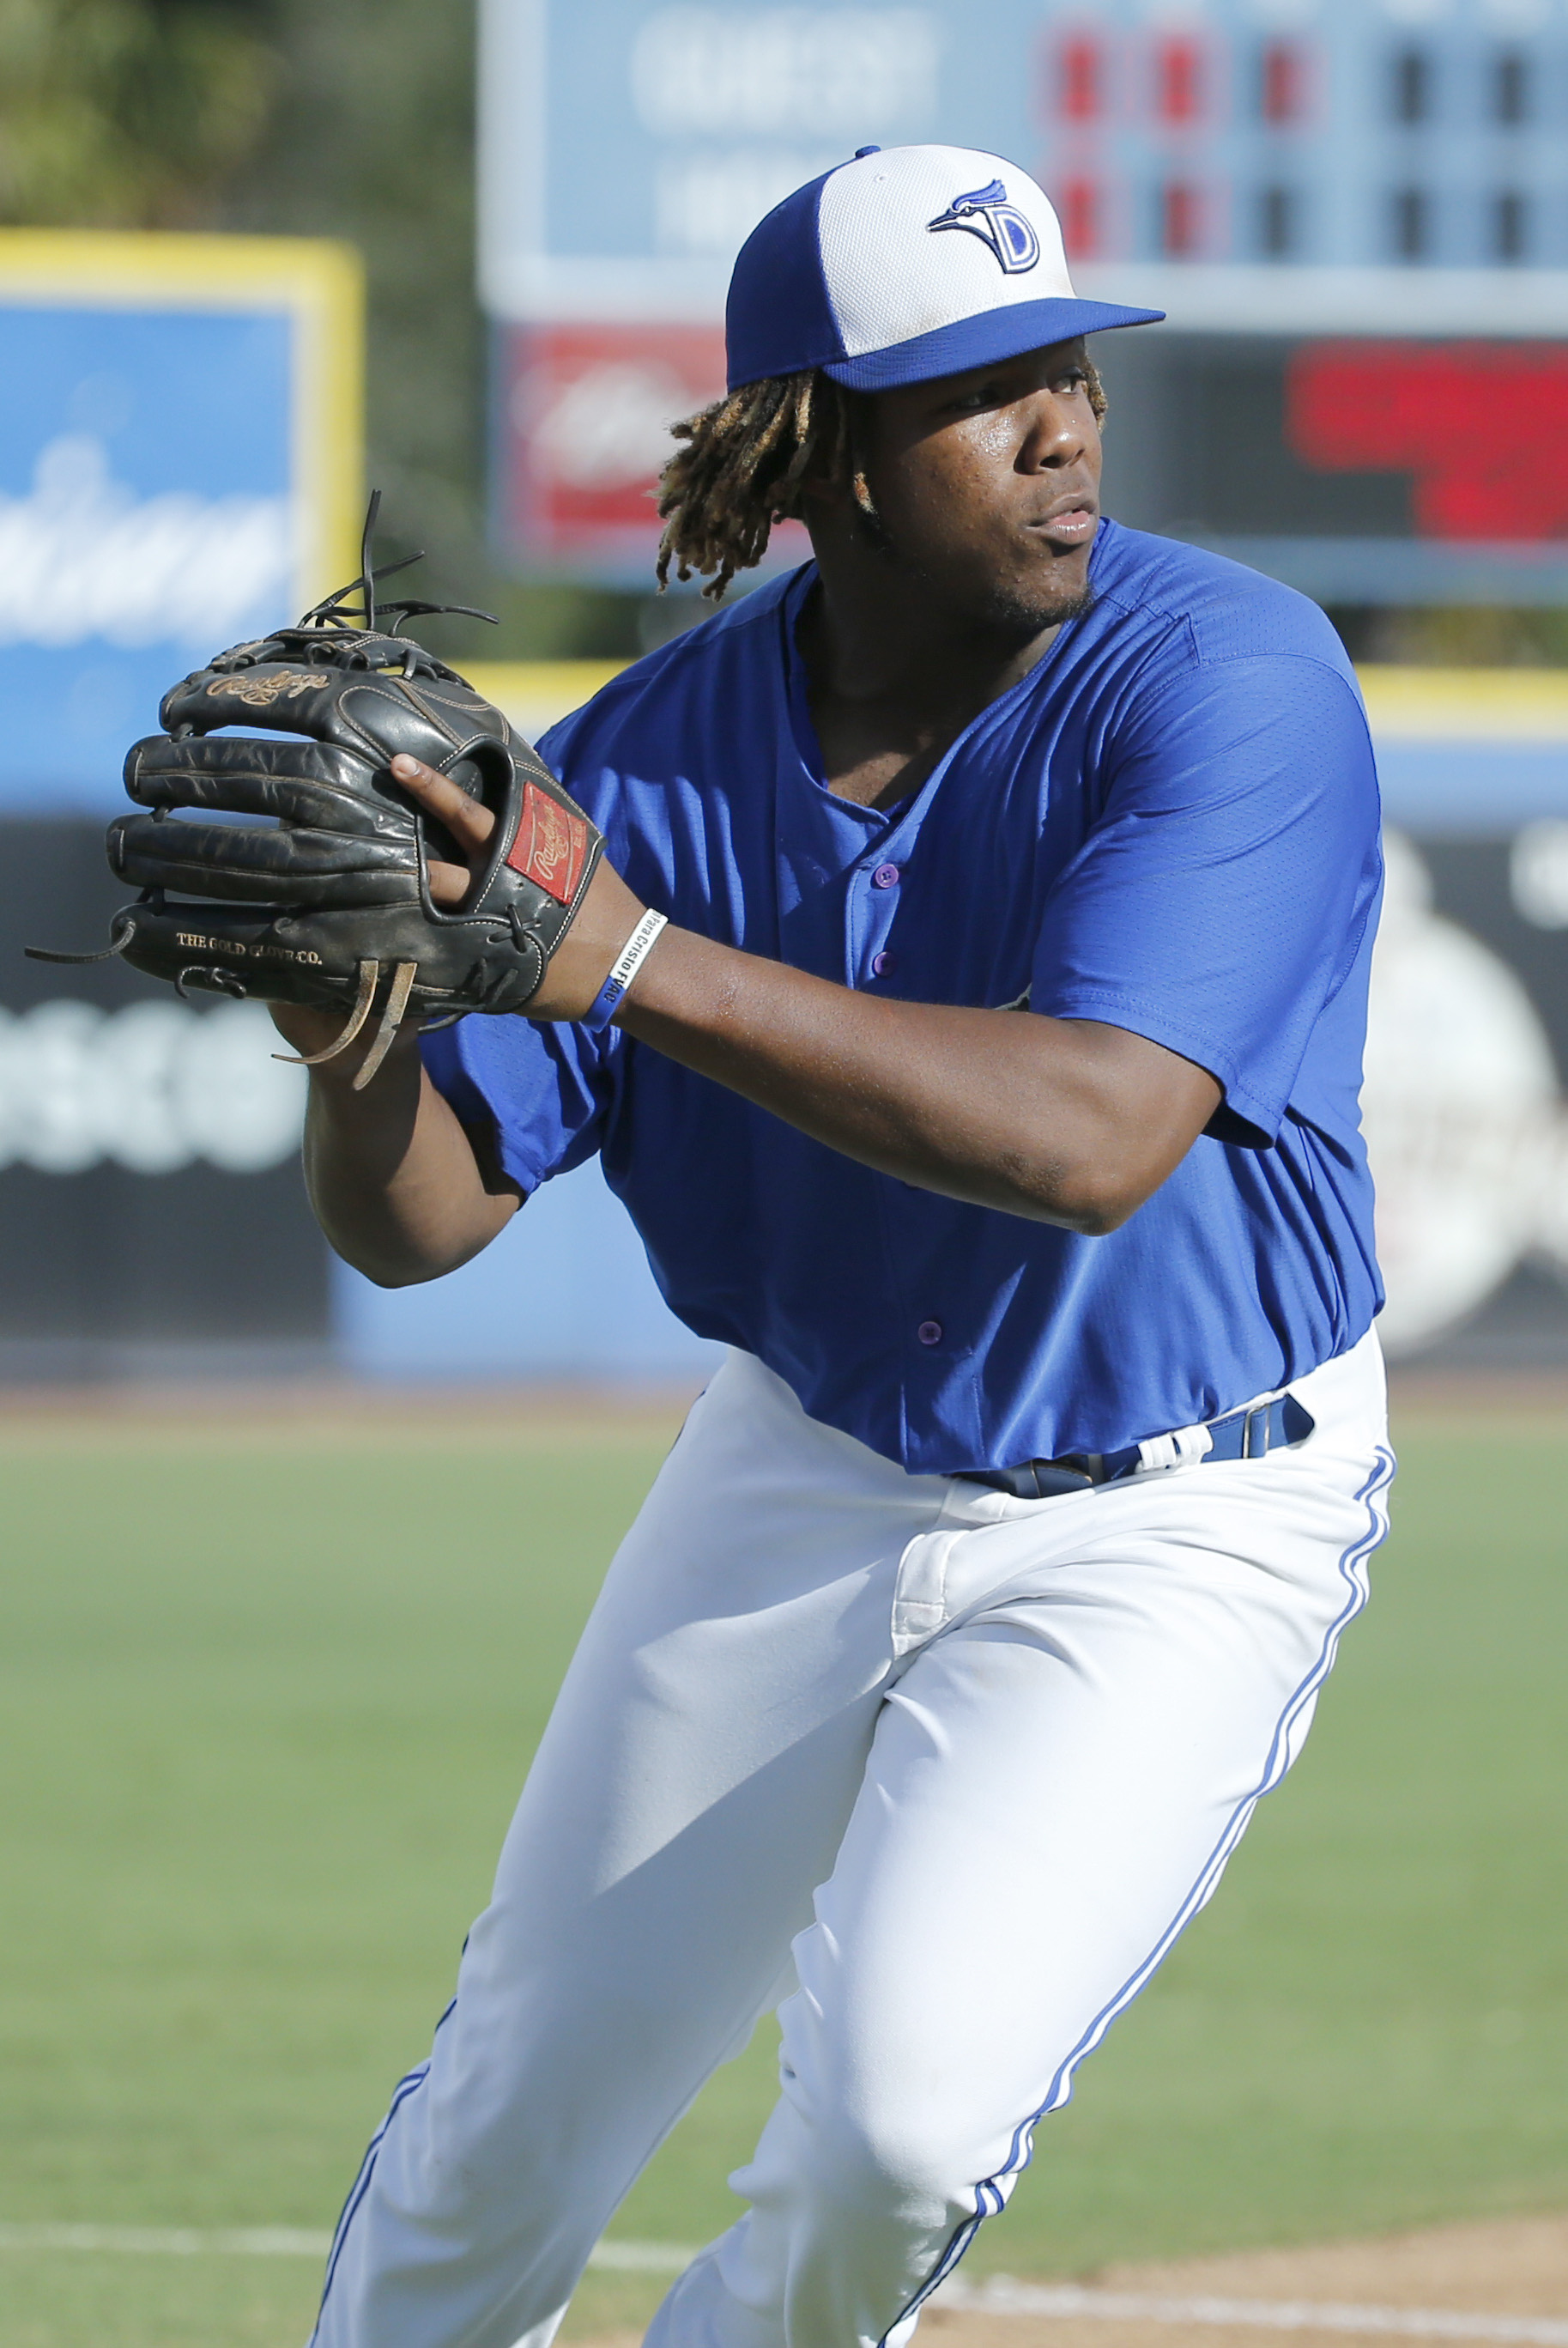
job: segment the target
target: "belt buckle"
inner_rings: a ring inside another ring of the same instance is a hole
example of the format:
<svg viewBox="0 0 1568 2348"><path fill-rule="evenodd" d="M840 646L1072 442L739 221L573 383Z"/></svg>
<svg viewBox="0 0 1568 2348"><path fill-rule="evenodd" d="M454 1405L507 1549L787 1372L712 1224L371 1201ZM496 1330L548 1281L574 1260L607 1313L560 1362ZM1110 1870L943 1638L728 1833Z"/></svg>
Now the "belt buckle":
<svg viewBox="0 0 1568 2348"><path fill-rule="evenodd" d="M1020 1499L1040 1499L1092 1488L1097 1478L1086 1468L1079 1469L1063 1461L1038 1459L1023 1462L1008 1468L958 1472L960 1480L970 1480Z"/></svg>

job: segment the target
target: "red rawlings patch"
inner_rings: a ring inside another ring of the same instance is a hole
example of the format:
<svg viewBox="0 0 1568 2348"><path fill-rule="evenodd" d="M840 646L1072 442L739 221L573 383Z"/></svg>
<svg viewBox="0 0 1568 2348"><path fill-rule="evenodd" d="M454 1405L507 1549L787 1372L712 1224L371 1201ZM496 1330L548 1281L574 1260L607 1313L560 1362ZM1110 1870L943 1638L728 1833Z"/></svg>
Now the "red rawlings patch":
<svg viewBox="0 0 1568 2348"><path fill-rule="evenodd" d="M589 829L585 819L566 810L531 780L526 783L522 810L515 840L506 860L507 865L563 904L570 903L579 885L589 851Z"/></svg>

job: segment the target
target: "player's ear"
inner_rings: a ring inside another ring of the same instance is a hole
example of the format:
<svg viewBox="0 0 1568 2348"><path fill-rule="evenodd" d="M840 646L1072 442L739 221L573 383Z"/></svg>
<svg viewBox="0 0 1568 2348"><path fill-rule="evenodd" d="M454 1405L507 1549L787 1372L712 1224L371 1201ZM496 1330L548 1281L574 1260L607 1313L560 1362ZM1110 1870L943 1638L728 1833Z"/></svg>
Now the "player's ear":
<svg viewBox="0 0 1568 2348"><path fill-rule="evenodd" d="M812 460L795 488L794 502L799 520L838 514L849 516L863 500L862 488L868 454L874 437L876 396L852 391L820 377L825 406L831 410L817 433Z"/></svg>

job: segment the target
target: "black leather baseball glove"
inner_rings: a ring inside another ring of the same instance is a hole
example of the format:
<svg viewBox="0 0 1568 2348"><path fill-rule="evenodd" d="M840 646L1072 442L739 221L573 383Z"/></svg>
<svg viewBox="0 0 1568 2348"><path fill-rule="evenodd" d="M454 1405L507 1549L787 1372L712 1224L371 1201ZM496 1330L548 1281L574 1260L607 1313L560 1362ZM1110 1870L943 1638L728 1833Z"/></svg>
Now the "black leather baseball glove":
<svg viewBox="0 0 1568 2348"><path fill-rule="evenodd" d="M163 733L135 743L125 762L126 788L139 808L110 825L107 849L113 871L143 893L114 916L109 953L174 985L343 1012L346 1025L323 1060L356 1038L379 1004L381 1023L355 1081L368 1083L407 1014L426 1019L526 1010L581 902L602 850L602 836L501 714L457 675L406 636L380 630L368 554L362 580L286 631L227 651L172 688L159 707ZM392 778L389 761L405 752L438 769L488 808L497 819L485 864L459 911L442 910L429 893L427 860L454 854L440 828ZM344 600L363 588L362 626L343 616ZM399 603L388 608L402 620L432 605Z"/></svg>

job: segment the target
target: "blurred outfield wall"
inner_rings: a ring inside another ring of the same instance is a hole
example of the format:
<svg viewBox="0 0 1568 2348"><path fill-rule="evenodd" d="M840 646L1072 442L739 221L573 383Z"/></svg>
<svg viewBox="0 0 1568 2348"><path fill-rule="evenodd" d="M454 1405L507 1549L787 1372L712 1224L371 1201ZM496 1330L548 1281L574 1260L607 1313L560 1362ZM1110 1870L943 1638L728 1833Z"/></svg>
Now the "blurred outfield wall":
<svg viewBox="0 0 1568 2348"><path fill-rule="evenodd" d="M426 1289L385 1295L333 1262L308 1212L297 1170L303 1077L273 1059L271 1023L259 1004L178 1000L115 962L67 970L24 960L24 944L91 950L124 893L103 865L102 823L124 804L118 775L126 745L156 725L159 693L216 644L276 624L351 572L357 561L360 287L354 256L312 241L0 232L0 666L7 718L0 733L0 1379L354 1369L370 1375L690 1379L712 1355L664 1311L633 1232L591 1166L548 1186L477 1262ZM1391 1300L1386 1328L1393 1350L1471 1363L1568 1362L1568 672L1380 669L1364 676L1387 793L1392 885L1378 969L1367 1099ZM610 667L571 663L473 670L530 738L599 687Z"/></svg>
<svg viewBox="0 0 1568 2348"><path fill-rule="evenodd" d="M592 1164L546 1187L492 1249L452 1277L419 1290L383 1292L329 1257L305 1206L296 1164L304 1079L270 1056L275 1038L260 1005L182 1005L116 962L70 973L22 959L22 942L93 943L122 893L101 862L101 820L118 798L112 783L73 816L5 820L0 883L0 1377L349 1368L369 1376L605 1379L659 1383L698 1378L714 1354L668 1314L629 1222ZM1568 674L1375 669L1363 674L1385 787L1391 885L1377 968L1366 1099L1369 1141L1379 1182L1391 1352L1469 1365L1568 1362ZM525 732L537 735L612 673L601 664L475 669Z"/></svg>

